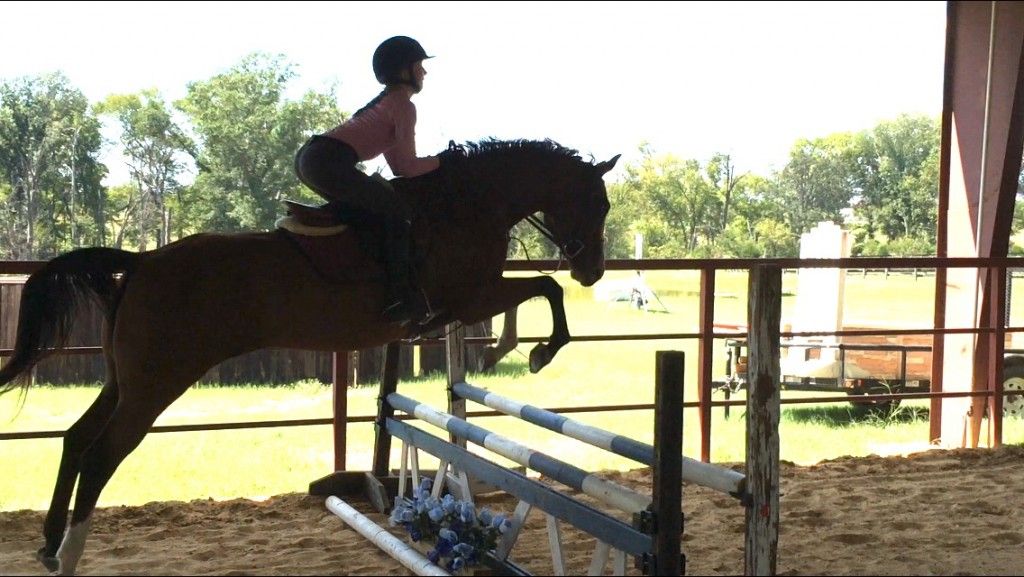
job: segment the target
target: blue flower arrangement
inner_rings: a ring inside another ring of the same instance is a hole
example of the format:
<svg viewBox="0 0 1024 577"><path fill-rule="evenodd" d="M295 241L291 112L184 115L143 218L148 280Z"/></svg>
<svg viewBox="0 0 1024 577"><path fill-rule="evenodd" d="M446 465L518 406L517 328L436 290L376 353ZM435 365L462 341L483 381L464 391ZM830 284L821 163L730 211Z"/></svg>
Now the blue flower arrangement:
<svg viewBox="0 0 1024 577"><path fill-rule="evenodd" d="M501 514L494 514L485 507L478 512L472 503L457 500L446 494L441 500L430 496L432 480L425 477L414 492L412 500L402 499L397 502L390 515L390 525L403 526L409 533L414 542L424 541L434 545L427 553L427 559L451 572L457 572L480 563L485 554L495 548L498 538L511 527L511 521Z"/></svg>

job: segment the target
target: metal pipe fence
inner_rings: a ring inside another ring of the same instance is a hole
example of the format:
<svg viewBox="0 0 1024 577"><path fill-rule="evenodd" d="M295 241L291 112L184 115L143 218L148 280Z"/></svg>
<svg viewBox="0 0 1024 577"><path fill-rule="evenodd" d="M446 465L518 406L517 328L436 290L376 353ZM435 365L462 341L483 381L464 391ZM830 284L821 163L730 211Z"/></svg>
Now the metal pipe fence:
<svg viewBox="0 0 1024 577"><path fill-rule="evenodd" d="M711 357L714 340L744 336L745 331L714 331L714 275L719 270L749 270L762 266L774 266L782 269L829 268L866 271L875 270L912 272L916 277L933 269L968 268L1005 273L1010 268L1024 268L1024 257L986 258L957 257L953 258L925 257L905 258L857 257L830 259L618 259L606 261L606 270L663 271L697 271L701 276L699 329L695 332L585 335L572 337L575 342L590 342L694 339L698 341L698 401L684 403L684 408L697 408L701 416L701 460L710 461L711 433L711 408L718 407L742 406L746 401L712 399ZM343 423L368 423L374 421L374 415L347 415L346 395L337 393L346 389L347 353L335 353L334 387L335 393L334 416L326 418L163 426L155 426L151 432L178 432L257 428L334 425L336 455L335 467L344 470L346 440ZM935 336L961 334L987 335L1002 338L1006 333L1024 332L1024 327L1002 326L823 331L781 332L781 338L814 337L929 335ZM923 393L878 394L857 396L858 403L921 399L971 398L983 397L994 405L996 397L1014 394L991 382L988 389L965 392L944 392L940 390ZM561 413L588 413L653 409L653 403L562 407L543 407L548 410ZM506 262L506 272L549 272L561 269L565 262L553 260L516 260ZM45 261L0 261L0 275L28 275L42 267ZM0 434L0 441L63 437L64 431L32 431ZM849 399L839 396L782 399L783 405L845 403ZM61 354L96 354L102 351L101 347L70 347ZM472 344L491 344L497 341L492 337L466 337L465 342ZM996 422L996 444L1001 443L1001 411L992 415ZM1007 287L1003 284L992 287L1005 307ZM430 346L444 344L443 337L421 339L418 344ZM501 416L497 411L478 411L467 414L476 417ZM523 337L518 341L526 343L543 341L543 337ZM991 376L1001 374L1001 366L989 371ZM0 349L0 358L11 353L11 349Z"/></svg>

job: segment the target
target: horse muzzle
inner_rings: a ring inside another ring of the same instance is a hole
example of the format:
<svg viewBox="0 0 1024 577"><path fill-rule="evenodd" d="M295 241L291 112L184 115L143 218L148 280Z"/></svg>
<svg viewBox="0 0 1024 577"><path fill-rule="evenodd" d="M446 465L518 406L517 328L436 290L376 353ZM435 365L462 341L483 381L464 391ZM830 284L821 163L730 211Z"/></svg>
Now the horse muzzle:
<svg viewBox="0 0 1024 577"><path fill-rule="evenodd" d="M572 269L571 273L571 277L585 287L591 286L603 277L604 271L605 270L602 266L597 268L584 270L576 269Z"/></svg>

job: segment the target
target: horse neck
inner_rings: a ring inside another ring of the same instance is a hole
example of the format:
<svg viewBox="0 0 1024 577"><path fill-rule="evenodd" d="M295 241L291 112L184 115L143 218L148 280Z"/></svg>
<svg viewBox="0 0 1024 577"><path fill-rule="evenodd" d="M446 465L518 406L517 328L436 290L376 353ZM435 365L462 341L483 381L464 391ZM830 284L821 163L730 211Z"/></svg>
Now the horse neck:
<svg viewBox="0 0 1024 577"><path fill-rule="evenodd" d="M480 169L474 172L479 177L476 182L470 182L470 190L478 191L481 195L478 202L502 213L509 230L528 216L538 212L546 212L556 199L554 182L558 176L552 164L525 159L519 163L508 163L504 160L499 169L496 164L482 163Z"/></svg>

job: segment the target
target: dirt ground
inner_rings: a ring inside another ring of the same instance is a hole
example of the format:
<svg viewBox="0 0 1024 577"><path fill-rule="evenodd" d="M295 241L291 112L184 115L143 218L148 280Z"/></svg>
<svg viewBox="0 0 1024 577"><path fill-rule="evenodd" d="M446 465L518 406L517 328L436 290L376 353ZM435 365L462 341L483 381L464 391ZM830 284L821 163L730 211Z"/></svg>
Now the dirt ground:
<svg viewBox="0 0 1024 577"><path fill-rule="evenodd" d="M842 458L807 467L783 464L781 472L781 530L777 571L783 575L1022 575L1024 566L1024 447L1005 447L998 450L935 450L903 457ZM321 497L287 493L262 501L239 499L226 501L156 502L137 507L99 508L79 571L83 575L402 575L410 572L328 512ZM730 497L689 485L684 487L685 528L682 542L689 574L732 575L743 572L743 509ZM41 542L42 511L0 512L0 575L38 575L46 573L33 557ZM535 511L529 516L525 532L513 550L512 560L538 574L552 573L543 515ZM585 574L594 548L594 540L572 528L562 526L569 573ZM649 469L601 475L618 483L649 491ZM516 503L508 496L493 494L480 500L492 509L511 512ZM385 526L385 518L372 513L367 503L354 500L351 504ZM638 574L630 562L629 574Z"/></svg>

